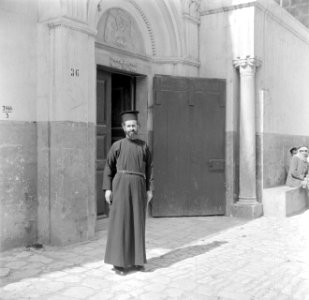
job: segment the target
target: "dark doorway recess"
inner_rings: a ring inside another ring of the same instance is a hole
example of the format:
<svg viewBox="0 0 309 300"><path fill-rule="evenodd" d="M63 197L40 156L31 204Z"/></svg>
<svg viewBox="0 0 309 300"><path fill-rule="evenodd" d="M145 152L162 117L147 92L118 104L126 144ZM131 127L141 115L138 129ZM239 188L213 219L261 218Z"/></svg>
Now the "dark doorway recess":
<svg viewBox="0 0 309 300"><path fill-rule="evenodd" d="M97 208L97 215L101 217L107 217L110 209L104 199L104 193L102 189L103 175L104 168L108 151L112 143L124 137L121 125L120 112L126 110L135 109L136 87L136 79L133 75L116 73L97 66L97 110L96 133L96 186Z"/></svg>

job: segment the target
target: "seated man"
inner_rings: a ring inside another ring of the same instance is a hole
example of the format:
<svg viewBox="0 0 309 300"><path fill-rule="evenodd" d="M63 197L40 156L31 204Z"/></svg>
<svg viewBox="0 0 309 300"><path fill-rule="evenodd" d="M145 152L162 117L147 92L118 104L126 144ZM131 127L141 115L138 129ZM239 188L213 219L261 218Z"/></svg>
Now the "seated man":
<svg viewBox="0 0 309 300"><path fill-rule="evenodd" d="M297 155L298 149L297 147L293 147L289 150L291 157L295 155L296 153Z"/></svg>
<svg viewBox="0 0 309 300"><path fill-rule="evenodd" d="M298 150L298 148L297 147L293 147L289 149L289 153L290 155L285 160L285 167L284 165L286 177L284 178L287 178L288 174L291 161L292 157L297 154Z"/></svg>
<svg viewBox="0 0 309 300"><path fill-rule="evenodd" d="M302 185L303 185L306 176L308 172L308 164L307 160L308 156L308 148L303 146L298 149L298 150L297 154L292 157L286 182L286 186L287 185L291 187L298 187Z"/></svg>

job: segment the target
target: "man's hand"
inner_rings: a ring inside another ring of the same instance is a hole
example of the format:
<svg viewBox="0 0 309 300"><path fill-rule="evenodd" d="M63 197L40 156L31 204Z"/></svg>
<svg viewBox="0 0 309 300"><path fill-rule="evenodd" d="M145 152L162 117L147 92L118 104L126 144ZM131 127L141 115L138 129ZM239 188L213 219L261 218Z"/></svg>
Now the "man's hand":
<svg viewBox="0 0 309 300"><path fill-rule="evenodd" d="M106 190L105 193L105 197L106 201L110 206L112 203L112 191L110 190Z"/></svg>
<svg viewBox="0 0 309 300"><path fill-rule="evenodd" d="M148 192L147 190L147 203L148 205L150 201L151 201L153 197L153 193L150 189Z"/></svg>

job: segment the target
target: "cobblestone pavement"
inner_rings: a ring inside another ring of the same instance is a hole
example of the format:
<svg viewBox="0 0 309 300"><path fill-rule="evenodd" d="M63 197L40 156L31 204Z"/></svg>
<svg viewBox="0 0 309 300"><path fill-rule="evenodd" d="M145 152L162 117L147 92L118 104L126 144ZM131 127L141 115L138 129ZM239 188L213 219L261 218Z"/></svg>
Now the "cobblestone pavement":
<svg viewBox="0 0 309 300"><path fill-rule="evenodd" d="M106 237L106 230L99 231L95 240L65 247L45 247L41 250L29 249L18 249L1 253L0 277L1 281L0 299L8 299L21 300L25 299L64 300L80 299L99 300L111 299L120 300L134 299L147 300L216 300L305 300L309 299L309 210L299 215L283 219L260 218L252 221L223 217L191 218L147 218L147 250L148 262L145 272L132 272L124 276L117 275L103 261Z"/></svg>

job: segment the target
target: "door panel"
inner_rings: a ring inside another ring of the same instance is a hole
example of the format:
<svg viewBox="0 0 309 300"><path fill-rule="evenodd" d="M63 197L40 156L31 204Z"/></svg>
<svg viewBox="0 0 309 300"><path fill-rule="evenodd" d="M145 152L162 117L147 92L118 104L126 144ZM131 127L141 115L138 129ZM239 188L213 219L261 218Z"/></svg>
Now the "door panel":
<svg viewBox="0 0 309 300"><path fill-rule="evenodd" d="M155 95L154 120L154 172L156 184L156 191L152 209L153 216L172 216L215 215L224 214L225 208L225 174L224 170L225 122L225 81L217 80L163 76L156 76L154 82Z"/></svg>
<svg viewBox="0 0 309 300"><path fill-rule="evenodd" d="M107 216L109 212L109 208L104 198L104 193L102 189L103 177L104 168L108 151L111 145L111 74L100 69L97 69L97 117L96 132L97 138L96 171L96 178L97 182L96 186L97 190L97 215Z"/></svg>
<svg viewBox="0 0 309 300"><path fill-rule="evenodd" d="M186 214L186 203L188 195L187 183L182 173L188 160L187 154L184 150L183 144L187 142L187 136L185 135L188 118L188 114L185 108L185 103L186 97L185 93L180 92L178 93L165 93L166 98L170 101L156 107L156 119L154 123L155 142L154 155L154 159L156 187L160 190L160 201L155 200L155 210L158 210L164 214L170 215L171 212L177 215L182 215ZM160 144L156 143L157 139L157 131L160 135ZM158 151L157 147L161 149Z"/></svg>

